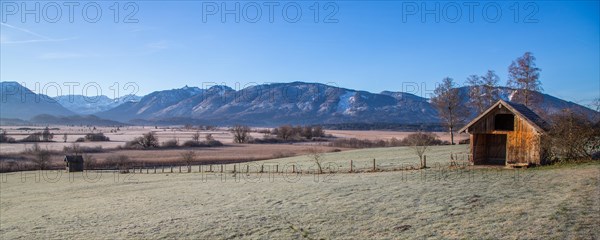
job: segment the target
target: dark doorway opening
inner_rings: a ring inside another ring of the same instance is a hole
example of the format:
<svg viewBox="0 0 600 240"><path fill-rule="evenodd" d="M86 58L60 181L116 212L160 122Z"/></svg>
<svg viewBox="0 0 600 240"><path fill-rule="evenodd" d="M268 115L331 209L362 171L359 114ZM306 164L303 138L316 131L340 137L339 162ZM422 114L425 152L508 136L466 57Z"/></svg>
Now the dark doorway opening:
<svg viewBox="0 0 600 240"><path fill-rule="evenodd" d="M473 160L474 164L479 165L505 165L507 157L507 134L474 134L473 139Z"/></svg>
<svg viewBox="0 0 600 240"><path fill-rule="evenodd" d="M505 165L506 161L506 156L507 134L486 134L486 156L485 160L486 164L497 165Z"/></svg>

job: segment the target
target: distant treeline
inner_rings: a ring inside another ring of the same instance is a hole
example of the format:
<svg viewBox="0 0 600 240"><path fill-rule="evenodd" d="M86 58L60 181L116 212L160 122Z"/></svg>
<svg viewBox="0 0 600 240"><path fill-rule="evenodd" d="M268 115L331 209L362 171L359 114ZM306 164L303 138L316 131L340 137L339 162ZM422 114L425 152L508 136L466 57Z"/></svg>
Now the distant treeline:
<svg viewBox="0 0 600 240"><path fill-rule="evenodd" d="M417 131L419 130L432 132L433 131L446 131L446 129L440 124L433 123L415 124L386 123L339 123L337 124L326 124L322 125L324 129L331 130L383 130L406 131Z"/></svg>

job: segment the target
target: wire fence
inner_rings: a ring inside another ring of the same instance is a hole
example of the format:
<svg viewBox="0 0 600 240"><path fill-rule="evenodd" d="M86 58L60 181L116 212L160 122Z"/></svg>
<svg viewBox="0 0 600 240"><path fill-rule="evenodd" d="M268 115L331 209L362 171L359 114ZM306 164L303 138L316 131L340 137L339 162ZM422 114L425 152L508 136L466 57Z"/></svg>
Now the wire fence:
<svg viewBox="0 0 600 240"><path fill-rule="evenodd" d="M472 156L469 154L451 154L448 162L444 163L437 162L427 165L427 156L424 156L423 162L405 163L394 162L387 159L383 161L379 161L375 158L367 161L363 160L353 160L329 162L299 162L281 163L259 162L250 162L230 164L183 165L156 165L152 166L140 165L117 169L125 173L155 174L162 173L265 173L291 173L304 174L327 173L348 173L371 172L398 171L415 170L427 168L464 168L471 165Z"/></svg>

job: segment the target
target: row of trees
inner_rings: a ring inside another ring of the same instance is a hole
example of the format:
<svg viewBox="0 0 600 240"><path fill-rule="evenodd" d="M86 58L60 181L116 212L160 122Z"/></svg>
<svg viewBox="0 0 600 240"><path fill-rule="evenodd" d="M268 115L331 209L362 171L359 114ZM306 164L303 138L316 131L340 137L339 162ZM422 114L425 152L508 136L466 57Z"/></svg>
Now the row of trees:
<svg viewBox="0 0 600 240"><path fill-rule="evenodd" d="M298 126L284 125L274 128L270 131L267 130L259 132L266 134L263 140L265 140L272 137L270 136L275 136L277 140L280 140L285 142L294 141L298 141L311 140L317 138L325 137L325 132L321 126ZM251 139L250 132L252 131L250 127L242 125L235 125L229 130L233 134L234 142L237 143L246 143L251 142L252 138Z"/></svg>
<svg viewBox="0 0 600 240"><path fill-rule="evenodd" d="M41 132L36 132L29 135L25 138L20 141L22 142L50 142L54 138L54 134L49 131L51 130L47 127Z"/></svg>
<svg viewBox="0 0 600 240"><path fill-rule="evenodd" d="M324 137L325 134L321 126L296 126L294 127L290 125L284 125L279 127L278 127L271 130L271 134L276 136L281 139L286 141L294 139L303 138L308 140L319 137Z"/></svg>
<svg viewBox="0 0 600 240"><path fill-rule="evenodd" d="M431 103L437 108L440 118L448 129L451 135L451 144L454 144L454 132L470 117L470 111L466 104L473 105L478 114L484 111L501 98L498 90L500 79L494 71L488 70L483 76L472 75L467 78L466 84L471 86L468 95L471 102L467 102L465 94L461 94L455 81L449 77L444 78L441 84L436 87ZM515 90L512 101L524 104L528 107L534 108L539 101L535 92L542 91L541 82L539 78L541 69L537 67L535 61L536 59L531 52L527 52L512 62L508 68L508 76L507 87Z"/></svg>
<svg viewBox="0 0 600 240"><path fill-rule="evenodd" d="M51 132L49 127L45 127L43 131L39 132L35 132L30 134L22 140L18 140L21 142L51 142L54 138L55 134ZM89 133L82 137L77 139L76 142L82 142L91 141L89 142L98 141L109 141L111 140L102 133ZM0 131L0 143L11 143L18 142L13 138L8 136L5 130ZM63 142L67 142L68 134L64 133L62 137Z"/></svg>
<svg viewBox="0 0 600 240"><path fill-rule="evenodd" d="M155 132L148 132L139 137L137 137L130 141L125 144L122 148L129 149L147 149L170 148L177 148L181 146L185 147L215 147L224 145L219 141L215 140L211 133L205 136L205 141L200 141L200 134L201 133L197 132L191 135L192 140L185 141L184 143L180 145L180 143L177 139L173 139L160 143L158 138Z"/></svg>

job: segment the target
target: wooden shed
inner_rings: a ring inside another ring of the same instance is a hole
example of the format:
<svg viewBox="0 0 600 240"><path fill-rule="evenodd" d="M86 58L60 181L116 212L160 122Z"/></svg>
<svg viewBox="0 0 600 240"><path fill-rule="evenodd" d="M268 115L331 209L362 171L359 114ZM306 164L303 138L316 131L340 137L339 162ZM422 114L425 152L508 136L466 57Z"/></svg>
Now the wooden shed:
<svg viewBox="0 0 600 240"><path fill-rule="evenodd" d="M67 155L64 157L64 161L66 164L66 168L67 172L80 172L84 170L84 161L82 156L78 155Z"/></svg>
<svg viewBox="0 0 600 240"><path fill-rule="evenodd" d="M500 100L461 129L458 133L467 132L470 136L470 143L472 158L469 160L475 165L495 165L518 166L538 165L542 163L542 159L541 138L548 128L548 124L530 109L524 105Z"/></svg>

